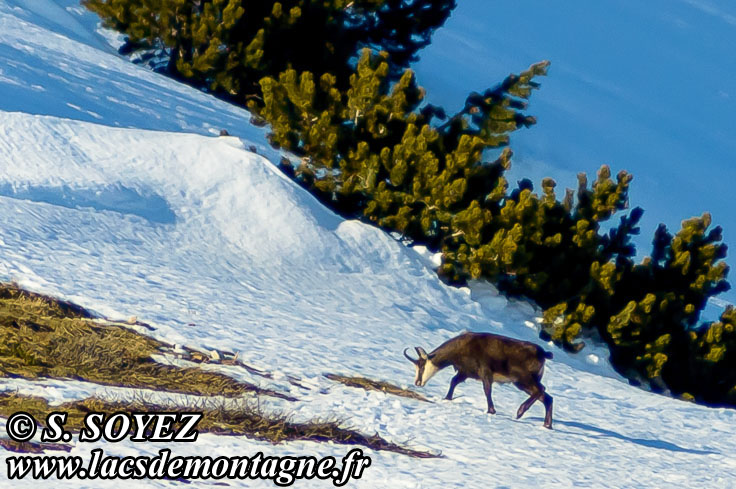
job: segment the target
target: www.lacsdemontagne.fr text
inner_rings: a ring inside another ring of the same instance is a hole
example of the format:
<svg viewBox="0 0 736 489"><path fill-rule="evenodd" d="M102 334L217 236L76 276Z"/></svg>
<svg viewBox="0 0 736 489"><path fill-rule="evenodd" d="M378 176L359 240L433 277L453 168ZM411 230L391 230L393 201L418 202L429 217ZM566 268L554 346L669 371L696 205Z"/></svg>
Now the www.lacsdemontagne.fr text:
<svg viewBox="0 0 736 489"><path fill-rule="evenodd" d="M252 456L217 457L203 456L173 456L170 449L163 449L155 456L105 456L103 449L93 449L86 464L82 457L70 455L64 456L15 456L6 458L7 475L9 480L28 478L39 479L110 479L131 480L154 479L216 480L221 479L253 480L257 479L268 480L279 486L288 486L301 479L312 479L331 480L335 486L343 486L351 479L360 479L365 468L370 466L372 460L359 449L353 449L339 462L333 457L329 456L318 459L312 456L292 457L288 456L276 457L264 456L260 451Z"/></svg>

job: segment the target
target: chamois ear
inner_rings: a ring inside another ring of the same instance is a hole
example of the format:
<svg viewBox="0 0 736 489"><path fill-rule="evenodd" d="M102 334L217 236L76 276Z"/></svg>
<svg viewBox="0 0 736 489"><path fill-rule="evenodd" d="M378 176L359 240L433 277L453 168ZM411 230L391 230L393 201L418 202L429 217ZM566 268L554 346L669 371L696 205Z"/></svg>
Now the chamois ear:
<svg viewBox="0 0 736 489"><path fill-rule="evenodd" d="M420 358L426 360L428 359L428 355L425 350L421 347L415 347L415 349Z"/></svg>

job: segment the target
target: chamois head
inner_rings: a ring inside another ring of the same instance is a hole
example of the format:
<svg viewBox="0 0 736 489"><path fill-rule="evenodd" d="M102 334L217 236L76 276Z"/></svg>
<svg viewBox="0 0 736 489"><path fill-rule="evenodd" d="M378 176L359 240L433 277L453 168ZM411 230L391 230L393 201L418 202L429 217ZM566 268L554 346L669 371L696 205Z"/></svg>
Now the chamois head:
<svg viewBox="0 0 736 489"><path fill-rule="evenodd" d="M431 377L435 375L439 369L437 367L432 361L430 357L422 347L414 347L419 357L416 360L410 357L407 353L408 348L404 350L404 356L415 365L415 385L421 387L425 385Z"/></svg>

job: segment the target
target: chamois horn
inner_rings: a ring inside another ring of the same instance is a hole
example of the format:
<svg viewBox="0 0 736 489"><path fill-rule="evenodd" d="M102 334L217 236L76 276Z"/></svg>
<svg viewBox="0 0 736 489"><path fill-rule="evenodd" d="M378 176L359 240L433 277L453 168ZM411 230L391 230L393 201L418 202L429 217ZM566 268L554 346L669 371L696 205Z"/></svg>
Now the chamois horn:
<svg viewBox="0 0 736 489"><path fill-rule="evenodd" d="M403 352L404 356L415 365L418 363L418 360L416 360L410 357L407 353L407 350L410 348L405 348Z"/></svg>

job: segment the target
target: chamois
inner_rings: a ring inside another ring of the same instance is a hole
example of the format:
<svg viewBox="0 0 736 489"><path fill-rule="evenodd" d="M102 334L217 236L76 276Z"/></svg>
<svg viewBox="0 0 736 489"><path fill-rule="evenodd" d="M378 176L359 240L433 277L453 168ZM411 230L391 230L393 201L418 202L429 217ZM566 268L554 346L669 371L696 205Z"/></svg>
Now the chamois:
<svg viewBox="0 0 736 489"><path fill-rule="evenodd" d="M482 381L488 405L488 413L496 414L490 390L493 382L503 383L512 382L517 388L531 395L517 410L517 420L527 411L535 401L541 400L545 408L544 427L552 429L552 397L545 392L545 388L540 382L543 374L545 359L552 358L553 354L532 343L489 333L478 333L466 332L445 342L429 354L421 347L414 348L419 356L416 360L407 355L408 348L404 350L404 356L414 364L416 369L415 386L424 386L438 371L452 365L457 373L452 379L445 399L451 400L456 386L468 378L474 378Z"/></svg>

